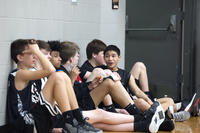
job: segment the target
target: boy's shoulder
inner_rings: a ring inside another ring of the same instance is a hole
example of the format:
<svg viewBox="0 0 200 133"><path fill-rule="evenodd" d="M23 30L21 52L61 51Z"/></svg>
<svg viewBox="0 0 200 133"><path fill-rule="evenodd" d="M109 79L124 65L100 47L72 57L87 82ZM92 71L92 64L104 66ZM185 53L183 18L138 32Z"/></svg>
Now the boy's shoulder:
<svg viewBox="0 0 200 133"><path fill-rule="evenodd" d="M82 72L83 71L86 70L84 71L88 71L92 72L94 68L89 62L87 59L80 68Z"/></svg>
<svg viewBox="0 0 200 133"><path fill-rule="evenodd" d="M9 76L11 76L15 77L16 75L17 70L18 71L17 67L16 69L13 69L9 74Z"/></svg>
<svg viewBox="0 0 200 133"><path fill-rule="evenodd" d="M101 66L97 66L96 68L100 68L104 70L109 68L105 65L99 65Z"/></svg>
<svg viewBox="0 0 200 133"><path fill-rule="evenodd" d="M118 73L121 77L123 74L123 77L130 77L130 73L124 69L118 68L117 74Z"/></svg>
<svg viewBox="0 0 200 133"><path fill-rule="evenodd" d="M68 76L69 74L69 73L62 64L60 67L60 68L57 69L56 72L63 72L67 74Z"/></svg>

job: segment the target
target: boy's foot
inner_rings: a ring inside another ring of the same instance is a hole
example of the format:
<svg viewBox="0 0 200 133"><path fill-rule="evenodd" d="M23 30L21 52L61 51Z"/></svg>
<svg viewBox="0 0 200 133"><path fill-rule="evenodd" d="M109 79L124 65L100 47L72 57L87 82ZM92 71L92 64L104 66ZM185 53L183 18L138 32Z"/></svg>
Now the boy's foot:
<svg viewBox="0 0 200 133"><path fill-rule="evenodd" d="M153 133L157 132L160 126L164 120L165 119L165 115L164 111L159 102L155 101L157 102L156 105L158 102L158 107L157 105L156 110L153 116L152 117L149 127L149 131Z"/></svg>
<svg viewBox="0 0 200 133"><path fill-rule="evenodd" d="M192 113L194 108L196 108L198 105L200 101L200 90L198 87L197 91L193 96L190 102L186 107L184 111L186 111Z"/></svg>
<svg viewBox="0 0 200 133"><path fill-rule="evenodd" d="M150 117L154 115L156 111L158 106L160 105L158 101L155 101L151 106L145 113L144 111L144 117L147 117L145 118Z"/></svg>
<svg viewBox="0 0 200 133"><path fill-rule="evenodd" d="M79 122L77 122L74 118L73 123L74 124L66 123L65 124L63 128L62 133L103 133L103 131L99 129L95 128L91 125L85 121L81 123Z"/></svg>
<svg viewBox="0 0 200 133"><path fill-rule="evenodd" d="M161 125L160 124L159 131L171 131L175 128L174 123L171 119L167 118L165 118L165 119Z"/></svg>
<svg viewBox="0 0 200 133"><path fill-rule="evenodd" d="M81 127L89 131L91 131L95 133L103 133L103 131L99 129L94 127L85 120L89 119L87 116L84 121L78 124L81 126Z"/></svg>
<svg viewBox="0 0 200 133"><path fill-rule="evenodd" d="M181 112L177 112L173 114L173 117L176 122L180 122L188 120L190 117L190 113L186 111L179 111Z"/></svg>

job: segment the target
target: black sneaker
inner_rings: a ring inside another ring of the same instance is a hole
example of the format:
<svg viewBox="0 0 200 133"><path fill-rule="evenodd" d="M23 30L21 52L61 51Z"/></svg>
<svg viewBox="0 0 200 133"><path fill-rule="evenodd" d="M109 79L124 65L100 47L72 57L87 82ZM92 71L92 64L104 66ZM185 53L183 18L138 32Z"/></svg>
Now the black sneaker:
<svg viewBox="0 0 200 133"><path fill-rule="evenodd" d="M103 131L99 129L95 128L91 125L85 121L81 123L79 122L75 119L73 119L73 124L67 123L66 122L62 130L62 133L103 133Z"/></svg>
<svg viewBox="0 0 200 133"><path fill-rule="evenodd" d="M157 109L157 107L161 104L157 101L155 101L149 109L145 112L144 111L144 116L147 117L153 116Z"/></svg>
<svg viewBox="0 0 200 133"><path fill-rule="evenodd" d="M174 127L174 122L170 119L169 118L165 118L165 119L161 125L160 124L159 131L170 131L174 130L175 126Z"/></svg>
<svg viewBox="0 0 200 133"><path fill-rule="evenodd" d="M94 127L85 120L90 120L88 119L90 118L86 117L83 122L80 123L79 121L79 124L80 126L85 129L89 131L91 131L97 133L103 133L103 131L99 129Z"/></svg>

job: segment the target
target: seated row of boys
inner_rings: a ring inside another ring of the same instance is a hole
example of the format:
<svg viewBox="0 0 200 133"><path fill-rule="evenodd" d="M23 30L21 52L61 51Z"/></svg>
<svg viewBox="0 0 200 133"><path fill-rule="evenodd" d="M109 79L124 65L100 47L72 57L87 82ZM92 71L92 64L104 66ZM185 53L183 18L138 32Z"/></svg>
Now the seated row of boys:
<svg viewBox="0 0 200 133"><path fill-rule="evenodd" d="M94 108L102 101L105 95L109 94L123 107L125 107L128 112L134 116L125 116L121 121L113 121L113 119L106 119L97 121L95 117L102 115L90 115L92 114L105 112L103 111L93 110L94 113L85 111L84 115L89 115L89 121L93 120L96 125L108 127L112 121L112 126L121 126L121 124L129 124L129 130L157 132L160 125L164 120L165 115L162 108L159 104L159 102L155 102L147 112L143 113L136 107L126 91L116 84L112 80L108 78L101 82L97 77L89 86L94 89L83 91L82 88L75 88L76 96L75 95L70 78L64 72L55 72L55 68L53 66L44 55L44 48L40 51L36 43L32 40L26 40L20 39L15 41L11 45L11 57L17 64L17 70L11 73L9 81L10 82L9 87L10 90L15 90L16 99L9 97L11 102L7 105L10 105L11 117L13 112L16 114L7 126L12 125L21 132L24 132L24 126L17 126L20 117L28 127L28 130L36 128L38 133L47 133L51 132L53 125L51 118L60 112L62 114L57 120L59 124L57 126L62 128L62 133L69 132L102 132L102 131L93 127L85 121L79 108L76 98L80 101L79 99L86 99L90 104L86 107ZM103 93L96 98L91 96L94 90L99 91ZM112 116L118 120L121 114L110 113L109 118ZM49 77L47 81L39 80L45 77ZM86 102L81 104L84 110ZM35 66L35 70L31 70L29 69ZM104 88L105 93L99 90Z"/></svg>
<svg viewBox="0 0 200 133"><path fill-rule="evenodd" d="M16 121L19 119L23 119L25 124L30 124L32 128L27 127L33 131L33 124L35 126L38 133L43 132L50 132L53 126L50 120L52 115L53 116L61 111L63 113L59 118L59 125L57 122L57 127L61 127L63 132L72 132L76 130L80 130L80 132L102 132L88 124L83 117L90 118L87 121L95 126L104 130L119 131L145 131L156 132L161 124L162 130L173 130L173 124L170 120L170 129L169 126L169 119L166 127L166 119L163 123L165 114L162 113L162 108L158 102L146 104L141 98L133 101L123 87L120 81L115 77L119 77L119 75L107 78L103 78L102 71L101 77L97 76L99 74L94 72L96 74L97 78L92 74L88 74L88 78L94 76L92 82L82 84L76 81L79 70L75 67L78 63L79 53L78 55L79 49L77 45L71 42L64 42L61 44L62 49L55 45L55 41L51 46L52 50L50 60L53 62L50 64L39 51L35 42L28 40L21 40L17 40L12 43L11 50L11 55L18 65L18 70L10 75L10 88L15 91L12 98L14 102L8 102L14 111L10 111L8 116L14 116L10 123L14 124L17 129L22 130L17 132L21 132L25 129L20 127ZM134 115L134 117L117 113L111 113L98 109L94 110L102 100L109 108L112 103L110 97L106 94L110 94L113 99L129 112L127 113ZM61 58L62 58L62 64L61 69L69 75L69 77L65 74L63 72L55 73L52 64L56 67L60 67ZM48 55L49 50L45 51L41 44L47 44L42 41L37 41L41 49L39 49ZM38 80L48 76L48 80L45 85L41 85L42 80ZM174 103L164 103L162 105L165 110ZM51 107L55 105L55 100L58 105L57 112ZM84 110L91 110L89 111L83 111L83 116L79 109L79 105ZM37 69L37 71L29 71L34 65ZM154 123L154 119L158 119L159 123ZM35 61L35 54L40 62ZM75 84L73 90L71 82ZM144 103L146 108L141 108ZM32 120L32 114L34 118L34 124ZM146 96L142 94L144 97L150 101ZM72 120L76 118L76 123ZM43 118L38 117L42 114ZM144 110L148 110L144 113L143 113ZM143 110L138 109L137 106ZM76 97L78 101L77 104ZM38 81L31 81L36 80Z"/></svg>

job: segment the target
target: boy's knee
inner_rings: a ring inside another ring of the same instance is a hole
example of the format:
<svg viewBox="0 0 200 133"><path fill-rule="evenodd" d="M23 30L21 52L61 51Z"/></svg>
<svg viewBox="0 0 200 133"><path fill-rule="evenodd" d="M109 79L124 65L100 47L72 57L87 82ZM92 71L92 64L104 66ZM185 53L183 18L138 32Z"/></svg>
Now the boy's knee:
<svg viewBox="0 0 200 133"><path fill-rule="evenodd" d="M144 63L142 62L136 62L134 66L135 67L137 67L139 69L146 70L146 67Z"/></svg>
<svg viewBox="0 0 200 133"><path fill-rule="evenodd" d="M63 81L64 80L63 75L65 75L61 73L63 72L56 72L52 74L51 74L50 78L53 78L54 81Z"/></svg>
<svg viewBox="0 0 200 133"><path fill-rule="evenodd" d="M109 78L105 79L105 81L104 79L103 84L107 84L105 85L108 86L110 88L115 88L114 85L115 85L113 80Z"/></svg>
<svg viewBox="0 0 200 133"><path fill-rule="evenodd" d="M171 98L167 98L168 103L171 105L175 104L174 103L174 100Z"/></svg>

